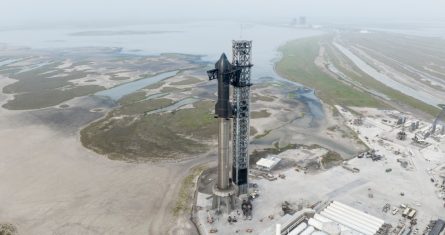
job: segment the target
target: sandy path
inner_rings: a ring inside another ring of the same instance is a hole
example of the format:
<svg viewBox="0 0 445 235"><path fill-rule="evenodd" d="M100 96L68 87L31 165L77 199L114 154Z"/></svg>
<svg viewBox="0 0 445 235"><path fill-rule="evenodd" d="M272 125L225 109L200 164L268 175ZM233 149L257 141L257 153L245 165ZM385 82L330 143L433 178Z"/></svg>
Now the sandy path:
<svg viewBox="0 0 445 235"><path fill-rule="evenodd" d="M103 157L85 151L75 139L65 137L55 134L43 126L32 126L17 128L7 128L2 125L0 132L0 148L2 152L0 156L0 179L4 179L0 185L0 218L4 221L9 221L17 225L23 234L47 234L51 231L55 234L77 234L81 233L94 234L159 234L164 230L159 226L169 224L164 219L170 214L169 199L176 197L172 192L182 177L176 167L151 166L147 164L129 164L111 161Z"/></svg>

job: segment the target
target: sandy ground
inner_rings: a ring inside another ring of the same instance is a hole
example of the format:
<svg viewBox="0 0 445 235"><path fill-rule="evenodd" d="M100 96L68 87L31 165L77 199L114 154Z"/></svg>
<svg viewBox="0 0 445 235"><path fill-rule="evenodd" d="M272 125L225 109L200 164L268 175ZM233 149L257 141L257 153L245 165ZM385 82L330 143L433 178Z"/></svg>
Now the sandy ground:
<svg viewBox="0 0 445 235"><path fill-rule="evenodd" d="M281 205L284 201L305 206L311 205L319 201L336 200L382 219L395 227L399 222L408 223L406 219L402 218L401 211L394 215L389 212L385 213L382 210L386 203L390 204L391 210L403 203L417 210L417 227L422 232L431 219L444 218L445 213L444 202L438 186L431 182L430 178L434 177L438 180L443 172L436 172L444 163L445 144L431 140L433 144L425 148L420 148L410 144L410 140L402 141L394 140L395 133L400 130L381 123L381 119L395 120L383 112L375 109L356 109L357 112L365 110L369 117L365 118L363 126L350 126L355 130L360 130L359 137L379 153L384 156L383 160L375 162L368 158L355 158L348 161L349 166L361 169L359 173L353 173L340 166L316 173L308 174L292 169L273 171L274 175L282 174L286 175L285 179L278 178L275 182L264 179L254 179L250 182L258 184L259 197L253 201L253 219L245 221L240 217L241 222L230 225L227 221L227 215L219 216L212 214L216 222L212 224L207 223L207 210L212 204L205 193L200 193L196 203L204 209L198 211L198 217L204 231L208 231L212 228L217 228L220 234L234 234L238 229L240 234L248 234L245 229L253 229L253 234L258 234L267 229L274 227L276 223L286 223L290 218L281 215ZM350 120L357 117L338 106L341 115ZM389 135L393 136L391 141L380 144L377 136ZM404 168L397 160L404 159L409 160L412 167ZM297 157L296 151L291 150L288 154ZM395 155L393 150L400 150L403 154ZM372 198L368 197L369 193L373 194ZM390 168L392 172L385 172ZM408 116L411 121L414 117ZM365 137L369 136L369 142Z"/></svg>
<svg viewBox="0 0 445 235"><path fill-rule="evenodd" d="M252 94L256 94L275 98L272 102L262 101L253 101L251 107L251 111L256 111L267 110L271 115L266 118L261 118L251 119L250 124L257 130L258 134L269 133L261 138L251 138L250 150L268 148L278 142L282 146L294 143L308 145L316 144L339 153L345 160L350 158L367 147L362 144L358 143L345 123L343 118L335 115L331 106L321 103L324 115L320 117L313 116L307 106L302 101L295 99L290 99L288 95L292 90L296 90L298 87L288 84L284 84L285 88L281 87L267 86L252 89ZM336 130L331 130L334 126Z"/></svg>
<svg viewBox="0 0 445 235"><path fill-rule="evenodd" d="M194 229L190 223L181 217L176 221L172 216L171 209L175 201L181 181L191 167L201 160L194 160L178 164L134 164L110 160L87 150L82 147L77 134L66 134L58 132L45 125L37 125L24 121L22 117L26 112L13 112L1 109L0 116L0 188L0 222L8 222L17 226L20 234L168 234L168 230L174 227L174 234L194 234ZM0 78L0 88L14 80ZM8 97L0 96L0 104Z"/></svg>

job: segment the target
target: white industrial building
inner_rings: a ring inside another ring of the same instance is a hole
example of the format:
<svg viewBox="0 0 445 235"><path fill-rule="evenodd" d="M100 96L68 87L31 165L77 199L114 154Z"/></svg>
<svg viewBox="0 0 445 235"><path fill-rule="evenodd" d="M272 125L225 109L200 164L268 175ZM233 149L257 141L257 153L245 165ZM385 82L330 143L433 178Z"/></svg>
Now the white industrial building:
<svg viewBox="0 0 445 235"><path fill-rule="evenodd" d="M269 156L265 158L262 158L258 161L256 163L256 167L261 170L270 171L281 161L281 159L277 157Z"/></svg>
<svg viewBox="0 0 445 235"><path fill-rule="evenodd" d="M301 222L300 224L290 231L283 234L294 235L321 235L325 234L334 235L375 235L384 224L383 220L336 201L333 201L319 213L315 213L313 217L306 221Z"/></svg>

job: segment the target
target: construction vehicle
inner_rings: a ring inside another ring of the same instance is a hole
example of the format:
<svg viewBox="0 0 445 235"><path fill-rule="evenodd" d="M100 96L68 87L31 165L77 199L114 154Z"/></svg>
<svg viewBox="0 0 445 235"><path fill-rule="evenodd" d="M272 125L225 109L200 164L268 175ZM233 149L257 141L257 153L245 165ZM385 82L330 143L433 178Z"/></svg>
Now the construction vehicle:
<svg viewBox="0 0 445 235"><path fill-rule="evenodd" d="M417 211L415 209L411 209L411 210L408 215L407 217L410 219L413 219L416 214Z"/></svg>
<svg viewBox="0 0 445 235"><path fill-rule="evenodd" d="M407 209L406 207L402 214L403 217L407 217L410 212L411 208L407 207Z"/></svg>

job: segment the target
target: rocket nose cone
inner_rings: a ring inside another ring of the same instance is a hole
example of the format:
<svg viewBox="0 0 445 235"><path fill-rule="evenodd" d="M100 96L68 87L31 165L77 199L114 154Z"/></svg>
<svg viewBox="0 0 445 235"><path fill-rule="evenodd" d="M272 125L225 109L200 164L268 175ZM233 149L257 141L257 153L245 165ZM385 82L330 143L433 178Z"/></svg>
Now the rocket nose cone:
<svg viewBox="0 0 445 235"><path fill-rule="evenodd" d="M220 58L215 64L215 68L216 68L221 71L224 71L230 68L231 66L231 65L226 56L225 53L223 53Z"/></svg>
<svg viewBox="0 0 445 235"><path fill-rule="evenodd" d="M227 60L227 55L226 57L225 53L222 53L220 57L220 61L222 59L223 60Z"/></svg>

